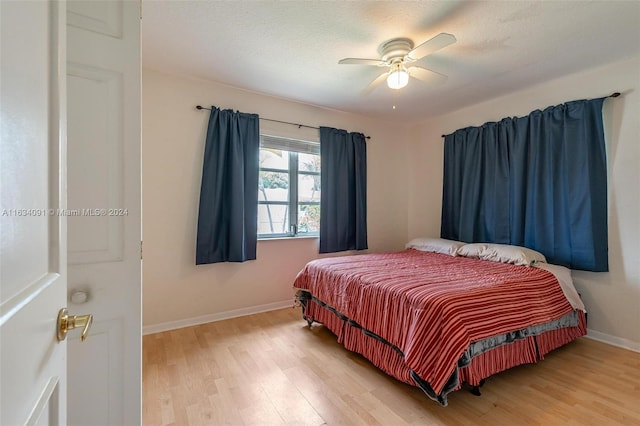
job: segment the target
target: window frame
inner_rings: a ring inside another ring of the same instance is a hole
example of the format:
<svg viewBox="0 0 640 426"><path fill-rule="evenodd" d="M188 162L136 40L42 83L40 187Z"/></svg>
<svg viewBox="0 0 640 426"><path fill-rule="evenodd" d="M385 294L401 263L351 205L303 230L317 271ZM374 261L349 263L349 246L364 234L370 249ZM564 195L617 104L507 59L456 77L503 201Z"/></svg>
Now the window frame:
<svg viewBox="0 0 640 426"><path fill-rule="evenodd" d="M321 176L320 171L301 171L299 168L299 153L305 153L320 156L319 142L308 141L300 139L286 138L262 134L260 136L260 150L265 149L278 149L288 153L288 169L283 169L268 167L259 167L259 172L287 173L289 179L288 192L288 201L268 201L258 199L258 206L263 205L281 205L288 206L288 231L281 233L257 233L258 240L264 240L288 238L300 238L319 237L319 230L315 232L308 232L300 233L298 220L299 214L299 207L303 205L315 205L320 206L320 200L316 201L299 201L298 192L298 180L301 175L314 176ZM291 150L297 146L298 148L306 146L308 149ZM267 137L269 142L266 147L264 141Z"/></svg>

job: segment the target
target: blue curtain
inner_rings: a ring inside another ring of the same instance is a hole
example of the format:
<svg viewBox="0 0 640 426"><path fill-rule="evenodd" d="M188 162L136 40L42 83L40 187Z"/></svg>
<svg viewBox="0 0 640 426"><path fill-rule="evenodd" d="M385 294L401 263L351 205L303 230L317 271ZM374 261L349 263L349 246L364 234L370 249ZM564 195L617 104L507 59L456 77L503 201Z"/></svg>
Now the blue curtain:
<svg viewBox="0 0 640 426"><path fill-rule="evenodd" d="M212 106L206 137L200 198L197 235L196 264L205 264L221 262L240 262L256 259L259 150L259 115L222 110Z"/></svg>
<svg viewBox="0 0 640 426"><path fill-rule="evenodd" d="M325 253L352 250L358 250L367 249L366 180L367 176L366 161L366 143L365 136L360 133L349 133L345 131L326 127L320 127L321 169L321 201L320 236L319 253Z"/></svg>
<svg viewBox="0 0 640 426"><path fill-rule="evenodd" d="M505 119L475 127L461 129L445 137L441 237L469 242L492 242L524 246L543 252L549 262L575 269L598 271L608 271L607 188L606 154L602 118L603 98L590 100L576 101L535 111L526 117Z"/></svg>

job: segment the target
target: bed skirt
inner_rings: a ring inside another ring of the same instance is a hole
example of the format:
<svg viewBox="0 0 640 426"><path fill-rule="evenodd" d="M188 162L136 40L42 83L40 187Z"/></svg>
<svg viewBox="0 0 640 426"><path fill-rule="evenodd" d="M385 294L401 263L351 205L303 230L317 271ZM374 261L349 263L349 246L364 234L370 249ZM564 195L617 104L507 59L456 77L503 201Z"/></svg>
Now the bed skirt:
<svg viewBox="0 0 640 426"><path fill-rule="evenodd" d="M296 298L302 306L303 316L309 323L316 322L321 323L337 336L337 341L350 351L360 354L385 373L409 385L420 387L428 397L444 406L448 405L446 395L450 392L458 389L465 383L478 387L485 378L518 365L537 362L551 351L568 343L586 334L586 324L584 312L575 310L576 324L544 331L544 326L533 335L520 335L502 342L496 346L475 354L473 350L467 351L454 370L448 383L446 392L436 395L427 383L419 377L406 366L402 351L379 336L374 335L332 308L319 301L303 290Z"/></svg>

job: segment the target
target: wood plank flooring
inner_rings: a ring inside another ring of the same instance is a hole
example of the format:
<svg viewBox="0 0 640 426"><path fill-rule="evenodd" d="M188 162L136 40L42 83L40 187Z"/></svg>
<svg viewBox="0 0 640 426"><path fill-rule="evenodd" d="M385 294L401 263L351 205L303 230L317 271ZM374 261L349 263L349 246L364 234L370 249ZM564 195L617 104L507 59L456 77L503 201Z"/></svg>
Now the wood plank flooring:
<svg viewBox="0 0 640 426"><path fill-rule="evenodd" d="M428 399L419 389L402 383L384 374L362 357L344 349L330 332L317 323L309 330L298 309L291 308L144 336L143 341L143 424L150 425L441 425L640 425L640 354L583 338L553 352L537 364L517 367L489 378L483 388L481 397L474 396L465 388L449 395L449 407L443 407Z"/></svg>

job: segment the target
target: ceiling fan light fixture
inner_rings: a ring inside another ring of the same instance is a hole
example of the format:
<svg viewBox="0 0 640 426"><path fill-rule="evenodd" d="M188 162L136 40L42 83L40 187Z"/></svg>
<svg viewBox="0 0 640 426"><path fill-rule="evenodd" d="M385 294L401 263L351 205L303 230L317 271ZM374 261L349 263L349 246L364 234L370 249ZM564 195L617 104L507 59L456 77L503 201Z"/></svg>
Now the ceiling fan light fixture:
<svg viewBox="0 0 640 426"><path fill-rule="evenodd" d="M404 87L408 84L409 79L409 75L407 71L399 67L388 74L387 80L387 84L389 88L394 89L400 89Z"/></svg>
<svg viewBox="0 0 640 426"><path fill-rule="evenodd" d="M386 41L379 48L381 59L351 58L344 58L338 61L339 64L365 65L390 68L385 72L381 72L360 94L364 95L368 94L386 80L389 88L396 90L403 88L408 85L409 77L429 83L446 81L446 75L418 66L412 65L407 68L406 66L456 42L455 36L447 33L441 33L415 47L412 40L405 38L396 38Z"/></svg>

